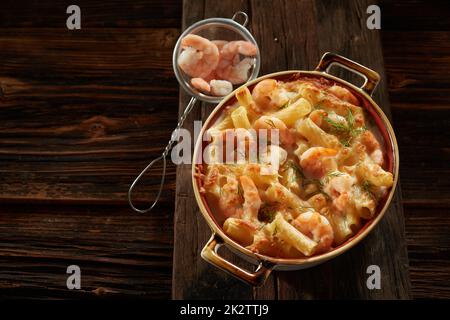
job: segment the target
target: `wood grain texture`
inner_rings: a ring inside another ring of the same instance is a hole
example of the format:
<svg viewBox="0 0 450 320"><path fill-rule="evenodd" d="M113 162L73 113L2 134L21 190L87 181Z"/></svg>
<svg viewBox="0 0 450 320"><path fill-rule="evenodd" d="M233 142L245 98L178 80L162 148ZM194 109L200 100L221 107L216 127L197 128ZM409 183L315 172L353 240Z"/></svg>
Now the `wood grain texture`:
<svg viewBox="0 0 450 320"><path fill-rule="evenodd" d="M172 296L175 299L250 299L253 293L250 287L214 268L201 259L199 253L211 235L211 231L199 211L192 188L191 165L182 165L177 167L176 200L174 219L174 250ZM231 2L195 1L183 1L183 29L196 21L215 16L232 16L234 12L244 8L244 2L236 1ZM196 107L187 119L184 128L193 133L193 120L205 120L214 107L214 105L198 102ZM191 98L186 93L180 91L180 115ZM224 255L232 261L236 261L232 254L228 253Z"/></svg>
<svg viewBox="0 0 450 320"><path fill-rule="evenodd" d="M426 204L421 205L417 204L411 205L406 203L405 208L406 223L407 225L406 233L410 265L410 270L413 294L415 298L422 299L441 299L449 297L450 269L450 210L444 206L433 208Z"/></svg>
<svg viewBox="0 0 450 320"><path fill-rule="evenodd" d="M176 103L178 90L169 58L178 33L177 29L104 29L80 33L58 32L54 29L40 28L36 29L0 29L0 46L2 50L2 62L0 66L0 86L2 90L0 114L2 121L0 125L0 161L3 178L0 182L0 198L19 201L37 199L92 202L123 202L132 176L136 175L146 162L160 154L176 122L173 107ZM148 192L139 197L143 199L156 189L160 168L149 172L146 182ZM174 179L174 171L169 169L169 178ZM174 187L167 183L166 190L170 192ZM154 138L154 142L149 141L150 136Z"/></svg>
<svg viewBox="0 0 450 320"><path fill-rule="evenodd" d="M23 0L2 0L2 10L0 10L0 27L5 27L9 28L14 27L49 27L66 28L66 20L69 14L66 14L66 10L69 5L75 4L80 7L82 18L81 28L99 28L110 27L123 28L146 27L158 27L163 28L180 26L181 12L181 2L178 0L163 0L159 1L137 0L130 1L122 0L103 1L99 0L81 0L74 2L65 0L47 1Z"/></svg>
<svg viewBox="0 0 450 320"><path fill-rule="evenodd" d="M397 129L397 136L402 156L402 164L400 168L403 184L403 195L405 203L427 204L431 206L443 206L450 207L450 197L449 192L441 192L441 190L450 190L450 186L448 176L450 172L448 164L450 157L450 142L448 138L438 139L442 128L450 128L450 74L444 70L450 70L450 32L436 31L431 31L411 33L403 31L383 32L383 39L389 85L389 91L394 112L394 118ZM401 38L401 44L396 40Z"/></svg>
<svg viewBox="0 0 450 320"><path fill-rule="evenodd" d="M0 297L61 298L94 298L100 296L124 297L131 294L144 298L170 297L170 269L172 257L172 226L165 223L171 217L163 214L145 217L130 213L128 206L89 206L81 205L66 207L63 211L56 206L24 204L20 207L3 205L0 209L0 284ZM66 268L73 263L81 268L82 280L82 291L67 290L66 285L67 275Z"/></svg>
<svg viewBox="0 0 450 320"><path fill-rule="evenodd" d="M134 215L126 205L126 192L132 179L150 160L159 154L175 125L179 107L178 85L172 73L171 51L181 28L182 1L173 0L111 1L88 0L76 1L82 10L82 31L67 32L65 10L71 1L2 0L0 7L0 230L0 297L12 297L65 299L106 297L171 298L174 199L176 171L174 165L169 165L167 183L160 202L150 216ZM449 229L450 210L448 172L450 137L441 133L450 124L449 73L450 62L448 1L405 0L401 1L384 0L379 3L382 11L382 39L386 77L395 129L400 146L401 164L400 168L413 298L450 298ZM301 11L287 13L292 22L281 24L288 32L292 24L298 28L289 34L289 42L300 39L305 43L289 47L280 32L264 36L263 29L269 22L277 29L285 17L277 12L289 9L282 6L265 15L269 20L250 25L265 47L263 71L274 71L272 60L280 62L278 55L288 55L280 67L302 66L314 67L317 57L312 56L315 30L305 29L310 23ZM277 282L273 276L263 290L240 292L240 283L228 283L228 277L218 271L209 278L206 272L203 289L210 285L211 297L224 298L225 294L212 289L225 284L233 297L277 298ZM261 2L233 1L206 2L207 7L218 16L231 15L225 8L230 3L250 11L265 10ZM68 291L65 286L67 265L79 262L83 267L82 292ZM159 170L153 170L146 177L137 199L142 206L157 186ZM312 293L305 291L305 298L330 294L321 280ZM204 13L203 1L199 1L199 12L185 22L191 23ZM199 251L205 240L189 234L185 241L197 240ZM204 229L204 221L197 213L199 229ZM199 267L213 273L213 269L199 262ZM292 8L302 8L303 2L298 0ZM180 202L192 211L189 201ZM342 50L347 54L349 49L342 43ZM325 1L323 7L337 1ZM193 298L202 293L192 291ZM192 223L181 219L177 223ZM346 8L338 14L345 16ZM346 283L335 284L345 288ZM353 24L355 18L348 13Z"/></svg>
<svg viewBox="0 0 450 320"><path fill-rule="evenodd" d="M148 22L143 15L133 17L120 14L120 8L106 5L103 11L98 10L100 3L89 2L87 6L100 15L86 19L81 32L67 32L64 15L59 14L60 3L29 1L23 6L16 2L2 2L0 30L0 191L0 296L36 298L95 298L101 296L148 298L170 298L173 239L173 218L175 183L175 166L169 163L167 180L161 200L151 217L134 214L127 205L126 196L131 181L150 160L160 154L176 122L178 87L173 75L170 56L179 31L179 20L176 14L170 17L155 14ZM141 206L156 191L161 169L159 165L147 174L136 198ZM82 270L82 291L69 291L66 287L66 267L71 264L79 264ZM121 26L121 17L137 23L131 26ZM151 19L162 19L166 27L161 29ZM55 23L57 16L64 18L62 25ZM153 4L164 8L163 1ZM40 20L42 13L49 20Z"/></svg>
<svg viewBox="0 0 450 320"><path fill-rule="evenodd" d="M257 41L263 56L261 74L290 69L313 69L317 64L322 53L328 51L336 52L362 63L378 71L384 79L383 60L378 33L367 29L360 21L368 4L360 1L335 2L331 1L318 2L310 1L271 1L262 6L256 1L249 2L251 20L249 26ZM276 282L260 289L254 296L284 299L331 299L335 298L356 299L380 299L410 298L410 286L408 270L408 261L404 236L404 224L400 192L397 192L392 204L385 217L377 228L360 244L349 252L321 266L296 272L279 272L274 275ZM198 224L199 217L190 184L190 167L177 171L177 205L175 211L175 237L173 293L174 298L209 297L211 284L218 282L227 288L236 281L228 276L219 276L212 267L202 267L206 262L196 260L210 232L204 221ZM382 290L369 291L365 285L366 269L371 264L379 265L383 273ZM389 115L390 113L387 91L385 83L380 83L375 99ZM219 9L226 16L227 11L232 12L237 9L229 6L209 8L207 0L202 8L206 17L214 16ZM192 17L192 12L203 12L198 8L200 2L185 1L183 16ZM240 290L238 296L231 294L231 298L250 298L244 290ZM180 272L193 264L202 265L182 274ZM203 112L207 114L213 109L209 106L203 106ZM179 192L183 193L182 204L178 205ZM189 216L191 223L179 223L178 216L185 222ZM208 283L203 280L204 274L209 274ZM186 99L182 94L181 105L186 104ZM297 12L302 12L302 19L297 19ZM281 23L267 24L270 19ZM308 33L299 33L295 30L308 30ZM196 296L190 295L194 285ZM187 235L195 239L185 241ZM186 192L190 197L185 198Z"/></svg>
<svg viewBox="0 0 450 320"><path fill-rule="evenodd" d="M446 31L450 31L450 21L448 18L448 12L450 12L450 3L445 0L433 0L429 1L417 0L405 0L401 1L381 0L377 2L380 7L382 15L382 34L387 30L402 30L412 34L417 31L428 31L433 30Z"/></svg>

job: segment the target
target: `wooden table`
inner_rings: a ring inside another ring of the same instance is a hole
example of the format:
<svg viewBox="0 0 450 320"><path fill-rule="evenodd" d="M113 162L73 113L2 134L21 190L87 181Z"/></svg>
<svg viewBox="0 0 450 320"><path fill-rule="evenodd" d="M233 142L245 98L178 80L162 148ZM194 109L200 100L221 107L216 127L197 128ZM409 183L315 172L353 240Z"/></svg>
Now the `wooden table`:
<svg viewBox="0 0 450 320"><path fill-rule="evenodd" d="M132 213L126 202L126 192L131 181L147 162L159 154L176 123L179 103L179 90L171 68L171 52L181 29L182 13L193 9L191 2L167 1L108 1L84 1L79 3L82 11L82 30L68 31L65 25L66 3L5 0L0 11L0 162L0 297L62 298L90 298L101 296L148 298L165 298L176 297L202 297L206 286L182 290L177 260L178 234L184 223L196 230L206 230L200 216L194 221L183 221L178 214L184 203L189 203L190 191L184 193L176 179L186 168L169 165L167 183L157 209L147 216ZM449 6L444 0L428 6L427 2L407 1L400 3L385 1L380 3L382 11L382 40L388 92L401 155L401 180L412 297L450 297L449 230L450 186L448 181L449 137L441 134L450 125L449 96L450 39ZM382 72L382 59L377 46L370 60L357 48L368 41L377 40L377 32L353 38L352 47L332 40L326 42L316 35L344 17L352 25L365 17L363 4L357 7L359 13L333 1L276 1L269 4L256 1L196 1L195 5L206 9L185 18L185 24L210 15L229 16L234 10L245 9L250 13L252 30L265 52L262 72L298 67L311 69L323 51L340 46L342 53ZM191 249L191 259L212 273L203 281L214 284L209 289L210 297L302 298L333 297L335 292L343 292L343 297L408 297L408 282L396 291L369 293L361 291L362 287L339 282L334 268L329 263L323 266L325 280L317 283L314 268L293 280L284 274L268 282L268 289L252 292L201 262L198 247ZM66 289L66 267L73 264L80 265L82 272L82 290ZM157 169L150 171L138 198L141 204L156 190L159 178ZM347 254L342 265L364 253L369 239ZM314 21L302 18L310 11L320 18L314 29ZM385 91L376 97L377 101L388 101ZM177 212L174 229L175 194L177 192ZM206 234L200 234L197 243L201 245ZM228 292L213 289L227 285ZM347 32L355 36L355 28Z"/></svg>

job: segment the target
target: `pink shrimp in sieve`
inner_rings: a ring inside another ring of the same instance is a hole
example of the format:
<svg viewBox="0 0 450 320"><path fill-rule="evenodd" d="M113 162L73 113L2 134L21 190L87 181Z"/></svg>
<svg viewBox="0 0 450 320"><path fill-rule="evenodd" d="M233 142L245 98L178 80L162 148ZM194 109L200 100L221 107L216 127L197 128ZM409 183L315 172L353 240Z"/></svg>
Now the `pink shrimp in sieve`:
<svg viewBox="0 0 450 320"><path fill-rule="evenodd" d="M240 84L246 82L249 76L248 74L254 63L254 59L248 57L255 56L257 53L257 47L248 41L232 41L225 44L220 51L220 60L216 70L217 75L222 79L230 81L233 84ZM240 55L247 56L247 58L240 60Z"/></svg>
<svg viewBox="0 0 450 320"><path fill-rule="evenodd" d="M233 87L231 82L224 80L211 80L210 83L211 91L212 95L217 96L223 96L227 95L233 91Z"/></svg>
<svg viewBox="0 0 450 320"><path fill-rule="evenodd" d="M207 93L209 93L211 90L210 84L202 78L192 78L191 81L191 85L195 88L202 92Z"/></svg>
<svg viewBox="0 0 450 320"><path fill-rule="evenodd" d="M219 51L223 49L222 48L228 43L228 41L222 40L212 40L211 42L213 43L218 47Z"/></svg>
<svg viewBox="0 0 450 320"><path fill-rule="evenodd" d="M223 80L217 80L213 79L208 83L205 79L201 78L192 78L191 81L191 85L195 88L204 93L207 93L216 96L224 96L232 92L233 88L231 83L229 81Z"/></svg>
<svg viewBox="0 0 450 320"><path fill-rule="evenodd" d="M219 62L219 50L216 44L207 39L197 35L189 34L181 40L181 47L184 49L178 58L178 64L183 71L190 76L196 78L204 78L211 74L211 73L217 66Z"/></svg>

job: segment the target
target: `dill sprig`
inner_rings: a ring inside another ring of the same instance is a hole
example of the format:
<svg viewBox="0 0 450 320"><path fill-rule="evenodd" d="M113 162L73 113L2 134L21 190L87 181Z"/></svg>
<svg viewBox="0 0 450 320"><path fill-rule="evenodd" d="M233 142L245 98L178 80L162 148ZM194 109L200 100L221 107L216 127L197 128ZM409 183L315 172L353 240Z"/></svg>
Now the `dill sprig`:
<svg viewBox="0 0 450 320"><path fill-rule="evenodd" d="M239 183L238 186L237 192L240 197L244 197L242 196L244 195L242 187Z"/></svg>
<svg viewBox="0 0 450 320"><path fill-rule="evenodd" d="M303 189L309 184L312 184L316 186L318 190L318 193L322 193L328 199L330 199L329 195L324 191L324 186L325 188L324 182L323 182L319 179L315 179L307 178L304 174L302 170L294 161L290 160L286 163L287 167L288 168L292 168L294 171L295 178L296 180L300 178L301 178L301 185ZM337 171L335 172L330 173L331 175L335 174L339 174L339 175L343 174Z"/></svg>
<svg viewBox="0 0 450 320"><path fill-rule="evenodd" d="M333 130L341 132L345 132L349 131L349 128L344 123L335 121L328 117L323 116L324 120L331 126Z"/></svg>
<svg viewBox="0 0 450 320"><path fill-rule="evenodd" d="M375 199L375 196L372 190L374 186L370 181L366 180L364 180L361 185L362 190L371 197Z"/></svg>
<svg viewBox="0 0 450 320"><path fill-rule="evenodd" d="M265 122L266 123L271 127L274 128L276 128L276 126L273 121L274 120L268 119L266 119Z"/></svg>
<svg viewBox="0 0 450 320"><path fill-rule="evenodd" d="M331 171L333 172L329 172L327 175L328 178L331 178L341 176L343 175L343 173L339 171Z"/></svg>
<svg viewBox="0 0 450 320"><path fill-rule="evenodd" d="M273 221L276 215L277 211L277 207L273 205L269 205L263 204L265 205L261 206L258 212L258 220L260 221L269 223Z"/></svg>
<svg viewBox="0 0 450 320"><path fill-rule="evenodd" d="M367 130L367 128L363 126L364 127L355 127L355 119L353 114L350 108L348 108L348 113L346 117L345 116L346 123L342 122L335 121L330 118L326 116L322 116L325 121L329 124L334 132L343 136L340 141L346 147L350 146L351 140L356 137L360 134Z"/></svg>
<svg viewBox="0 0 450 320"><path fill-rule="evenodd" d="M284 172L290 168L293 170L293 174L291 178L291 183L295 182L300 178L304 179L303 173L296 163L292 160L288 160L286 163L286 165L283 169Z"/></svg>
<svg viewBox="0 0 450 320"><path fill-rule="evenodd" d="M279 106L279 110L287 108L290 104L290 100L288 101L280 107Z"/></svg>

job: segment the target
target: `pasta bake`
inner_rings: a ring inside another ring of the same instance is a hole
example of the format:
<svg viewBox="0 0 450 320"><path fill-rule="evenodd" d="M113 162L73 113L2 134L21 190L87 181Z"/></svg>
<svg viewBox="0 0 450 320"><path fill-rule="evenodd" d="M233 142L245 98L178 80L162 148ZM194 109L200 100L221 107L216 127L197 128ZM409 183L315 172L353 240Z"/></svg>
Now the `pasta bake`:
<svg viewBox="0 0 450 320"><path fill-rule="evenodd" d="M377 209L393 185L393 175L386 166L384 146L377 130L365 113L357 96L339 84L324 79L295 77L287 80L264 79L251 88L243 86L235 92L236 102L228 107L221 116L207 132L211 139L204 154L209 160L201 166L201 192L205 194L208 204L226 234L235 241L252 251L264 255L280 258L303 258L327 252L338 246L357 233L364 225L377 214Z"/></svg>

